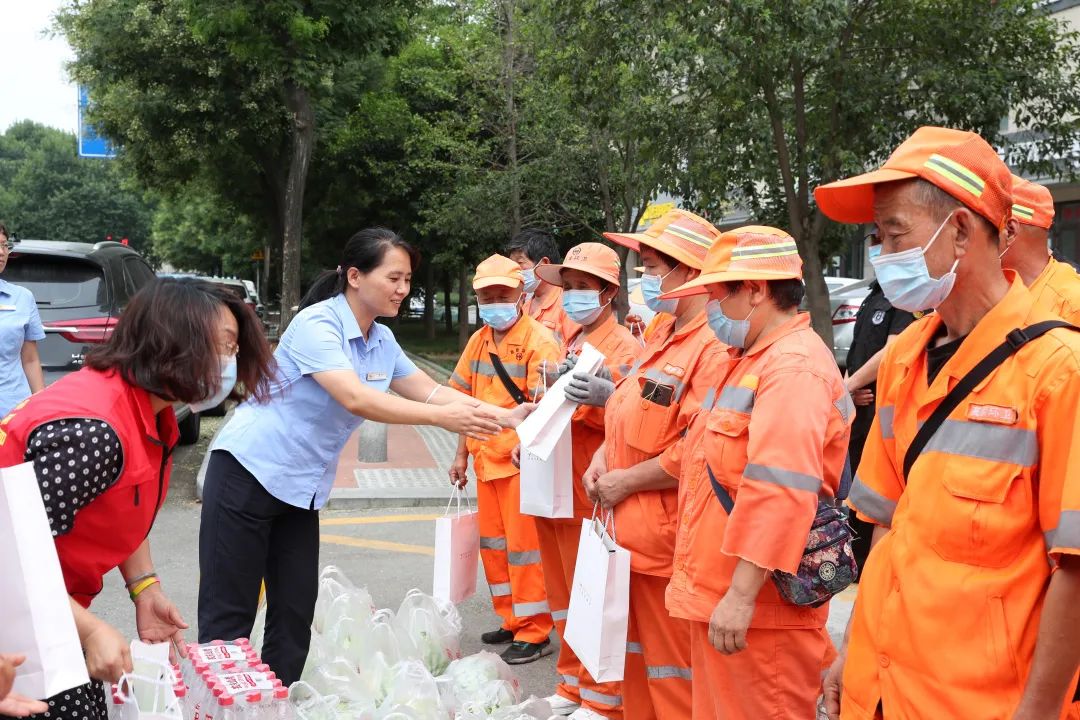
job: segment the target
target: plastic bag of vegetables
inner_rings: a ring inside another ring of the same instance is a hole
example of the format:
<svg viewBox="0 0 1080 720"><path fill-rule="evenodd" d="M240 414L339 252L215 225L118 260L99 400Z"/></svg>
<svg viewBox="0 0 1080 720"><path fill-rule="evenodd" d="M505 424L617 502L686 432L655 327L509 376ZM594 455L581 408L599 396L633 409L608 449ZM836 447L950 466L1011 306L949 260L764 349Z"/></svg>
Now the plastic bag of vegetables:
<svg viewBox="0 0 1080 720"><path fill-rule="evenodd" d="M397 664L392 670L388 693L379 707L379 720L386 720L382 713L409 712L418 720L442 720L449 715L444 707L435 680L423 664L415 660L406 660Z"/></svg>
<svg viewBox="0 0 1080 720"><path fill-rule="evenodd" d="M461 657L461 643L462 621L456 607L451 603L438 600L414 588L407 594L397 613L394 625L403 654L421 660L432 674L441 675L452 661Z"/></svg>
<svg viewBox="0 0 1080 720"><path fill-rule="evenodd" d="M485 651L453 661L439 681L444 697L444 703L451 711L464 711L467 705L472 714L484 713L500 707L513 705L520 700L520 685L507 664L495 654Z"/></svg>
<svg viewBox="0 0 1080 720"><path fill-rule="evenodd" d="M376 701L369 689L369 685L352 666L349 662L342 658L331 662L317 665L312 671L308 682L315 691L324 696L335 695L339 701L339 706L362 707L375 707Z"/></svg>
<svg viewBox="0 0 1080 720"><path fill-rule="evenodd" d="M370 618L375 610L371 597L366 588L357 587L336 566L327 566L320 576L318 593L313 620L313 627L317 632L326 633L341 617L352 617L356 619Z"/></svg>
<svg viewBox="0 0 1080 720"><path fill-rule="evenodd" d="M498 709L491 714L490 720L548 720L553 714L549 701L531 697L519 705Z"/></svg>
<svg viewBox="0 0 1080 720"><path fill-rule="evenodd" d="M329 663L341 657L340 651L321 634L313 631L311 636L308 655L301 676L301 681L310 681L312 673L318 666Z"/></svg>

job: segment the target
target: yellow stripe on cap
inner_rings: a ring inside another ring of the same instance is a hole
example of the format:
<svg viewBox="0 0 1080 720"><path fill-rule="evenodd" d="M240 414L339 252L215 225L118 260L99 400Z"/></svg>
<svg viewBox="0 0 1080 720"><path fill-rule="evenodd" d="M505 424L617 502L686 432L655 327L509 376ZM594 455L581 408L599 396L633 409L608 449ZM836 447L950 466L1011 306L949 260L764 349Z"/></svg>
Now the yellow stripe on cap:
<svg viewBox="0 0 1080 720"><path fill-rule="evenodd" d="M664 230L707 249L712 246L712 240L691 230L677 226L673 224L669 224Z"/></svg>
<svg viewBox="0 0 1080 720"><path fill-rule="evenodd" d="M984 181L976 174L959 163L950 159L937 154L932 154L928 160L924 163L924 167L934 171L943 177L966 190L976 197L981 197L985 186Z"/></svg>
<svg viewBox="0 0 1080 720"><path fill-rule="evenodd" d="M774 257L794 254L798 253L797 244L793 241L788 240L783 242L751 246L740 248L736 248L732 250L732 258Z"/></svg>
<svg viewBox="0 0 1080 720"><path fill-rule="evenodd" d="M1013 213L1029 220L1034 219L1035 212L1034 209L1018 204L1013 204L1012 209Z"/></svg>

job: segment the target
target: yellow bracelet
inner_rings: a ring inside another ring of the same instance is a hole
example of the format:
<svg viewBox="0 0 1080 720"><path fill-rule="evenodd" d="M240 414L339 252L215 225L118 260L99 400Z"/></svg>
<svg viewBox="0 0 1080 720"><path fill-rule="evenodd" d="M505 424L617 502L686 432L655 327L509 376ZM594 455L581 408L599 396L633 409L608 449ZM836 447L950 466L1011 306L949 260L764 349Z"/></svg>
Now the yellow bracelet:
<svg viewBox="0 0 1080 720"><path fill-rule="evenodd" d="M144 591L152 585L160 583L158 576L154 576L145 579L140 582L128 592L132 601L133 601Z"/></svg>

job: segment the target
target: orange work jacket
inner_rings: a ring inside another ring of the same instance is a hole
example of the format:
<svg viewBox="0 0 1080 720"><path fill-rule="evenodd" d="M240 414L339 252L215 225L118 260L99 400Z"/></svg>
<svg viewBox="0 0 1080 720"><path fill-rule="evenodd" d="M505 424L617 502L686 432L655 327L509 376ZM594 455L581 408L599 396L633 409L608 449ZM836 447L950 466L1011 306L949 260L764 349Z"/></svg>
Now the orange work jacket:
<svg viewBox="0 0 1080 720"><path fill-rule="evenodd" d="M1073 267L1051 257L1047 266L1029 288L1029 292L1034 296L1036 306L1050 311L1074 324L1080 323L1080 276Z"/></svg>
<svg viewBox="0 0 1080 720"><path fill-rule="evenodd" d="M523 314L497 344L492 329L486 325L472 335L449 381L450 386L473 397L500 407L514 408L515 402L495 372L489 353L494 352L500 359L514 382L529 400L543 393L542 369L553 370L559 362L560 351L550 332L538 322ZM484 441L467 439L466 446L474 461L474 471L481 482L513 476L519 472L510 461L512 450L518 443L517 433L511 429L505 429L498 434Z"/></svg>
<svg viewBox="0 0 1080 720"><path fill-rule="evenodd" d="M552 332L556 341L564 349L568 339L578 332L581 326L571 321L562 306L562 288L556 287L542 303L536 294L528 296L524 303L523 312L538 321Z"/></svg>
<svg viewBox="0 0 1080 720"><path fill-rule="evenodd" d="M1076 400L1080 395L1080 333L1057 329L1023 347L1003 363L951 413L904 478L903 458L917 431L950 389L1014 329L1056 317L1038 306L1013 272L1005 273L1012 284L1007 294L977 325L928 386L926 350L942 327L941 316L933 313L912 324L887 350L877 381L877 412L849 499L859 516L889 530L870 554L859 586L843 683L843 719L871 719L880 700L889 713L901 718L1011 718L1021 697L1032 662L1046 588L1056 557L1080 552L1080 428Z"/></svg>
<svg viewBox="0 0 1080 720"><path fill-rule="evenodd" d="M831 352L811 328L808 314L800 314L772 332L747 354L729 348L732 359L713 406L697 413L683 439L661 456L661 464L670 475L680 478L678 527L672 579L667 592L667 608L674 617L708 623L714 608L727 591L740 557L761 567L795 573L800 562L820 498L835 498L845 462L850 424L855 410ZM772 582L766 582L758 595L751 627L770 629L824 627L829 607L800 608L783 601ZM736 501L729 518L712 490L707 466Z"/></svg>
<svg viewBox="0 0 1080 720"><path fill-rule="evenodd" d="M605 409L605 457L608 470L626 469L658 456L678 440L702 404L710 404L727 358L724 345L717 340L702 313L680 330L674 330L675 318L670 316L655 327L645 347L639 352L630 372L617 386ZM677 487L663 490L648 490L629 496L615 507L615 530L618 544L631 551L631 568L634 572L669 577L672 572L678 500ZM665 406L654 399L670 390L672 400Z"/></svg>
<svg viewBox="0 0 1080 720"><path fill-rule="evenodd" d="M579 519L591 517L594 504L588 498L581 483L581 479L605 437L604 407L581 405L576 409L571 422L572 460L572 469L574 480L574 503L575 517ZM579 355L583 344L587 342L601 352L606 358L605 365L617 382L628 373L637 352L641 350L641 346L628 329L618 323L614 315L590 334L586 335L583 329L569 339L567 354Z"/></svg>

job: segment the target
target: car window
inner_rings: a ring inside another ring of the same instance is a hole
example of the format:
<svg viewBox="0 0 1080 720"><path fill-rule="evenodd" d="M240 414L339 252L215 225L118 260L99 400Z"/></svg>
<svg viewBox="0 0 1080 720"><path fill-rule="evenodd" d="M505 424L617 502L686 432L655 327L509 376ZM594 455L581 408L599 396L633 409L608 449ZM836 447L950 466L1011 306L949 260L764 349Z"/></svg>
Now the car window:
<svg viewBox="0 0 1080 720"><path fill-rule="evenodd" d="M73 258L27 254L13 254L3 276L5 280L29 289L33 294L39 306L53 308L103 307L108 305L108 288L105 282L103 269L98 265Z"/></svg>
<svg viewBox="0 0 1080 720"><path fill-rule="evenodd" d="M243 285L239 285L228 283L213 282L211 283L236 295L239 298L243 300L247 300L247 293L246 289Z"/></svg>
<svg viewBox="0 0 1080 720"><path fill-rule="evenodd" d="M124 258L123 262L124 276L124 285L128 299L138 292L138 290L155 278L155 274L142 258L135 256L129 256Z"/></svg>

